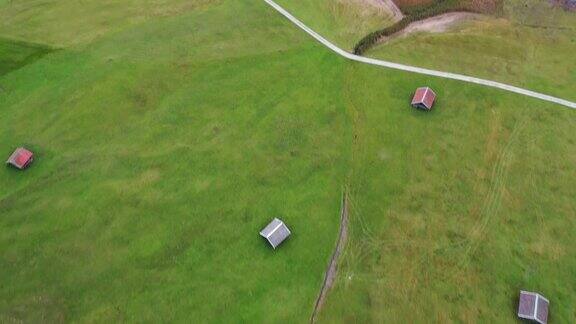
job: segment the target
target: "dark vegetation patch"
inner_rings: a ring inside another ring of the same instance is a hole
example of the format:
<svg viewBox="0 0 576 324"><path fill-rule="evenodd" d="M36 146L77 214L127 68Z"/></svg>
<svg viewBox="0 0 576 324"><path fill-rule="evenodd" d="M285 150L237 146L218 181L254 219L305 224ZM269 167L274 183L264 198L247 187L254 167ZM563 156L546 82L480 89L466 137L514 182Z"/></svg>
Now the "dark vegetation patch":
<svg viewBox="0 0 576 324"><path fill-rule="evenodd" d="M500 15L503 11L503 0L396 0L397 4L404 14L406 16L394 25L378 30L367 35L357 43L354 49L354 53L360 55L373 46L383 37L392 35L402 30L412 23L424 19L451 12L468 12Z"/></svg>
<svg viewBox="0 0 576 324"><path fill-rule="evenodd" d="M39 59L45 55L54 51L55 49L42 45L0 38L0 76L4 75L14 70L18 69Z"/></svg>
<svg viewBox="0 0 576 324"><path fill-rule="evenodd" d="M567 10L574 11L576 11L576 0L551 0L551 1L554 5L559 6Z"/></svg>
<svg viewBox="0 0 576 324"><path fill-rule="evenodd" d="M395 0L395 2L405 15L412 15L435 8L451 8L480 13L494 14L502 10L503 2L502 0Z"/></svg>

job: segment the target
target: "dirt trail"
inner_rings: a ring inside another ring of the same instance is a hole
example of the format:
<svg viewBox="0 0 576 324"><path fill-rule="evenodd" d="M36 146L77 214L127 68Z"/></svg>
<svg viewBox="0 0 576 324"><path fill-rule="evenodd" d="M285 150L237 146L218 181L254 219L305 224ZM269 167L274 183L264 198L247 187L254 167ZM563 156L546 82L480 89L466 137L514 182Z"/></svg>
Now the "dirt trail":
<svg viewBox="0 0 576 324"><path fill-rule="evenodd" d="M340 229L338 240L327 270L325 274L324 281L317 299L314 308L311 318L311 323L315 323L317 315L321 308L329 291L333 284L336 277L338 260L346 241L348 233L348 196L345 190L342 199Z"/></svg>
<svg viewBox="0 0 576 324"><path fill-rule="evenodd" d="M379 45L395 38L404 37L410 34L420 32L439 33L447 31L451 27L463 21L467 21L480 19L483 15L465 12L453 12L436 16L411 23L403 30L390 36L383 37L378 41Z"/></svg>
<svg viewBox="0 0 576 324"><path fill-rule="evenodd" d="M394 2L393 0L372 0L370 1L375 1L381 3L381 5L387 8L389 12L393 15L394 19L394 21L398 21L402 19L404 16L400 9L398 7Z"/></svg>

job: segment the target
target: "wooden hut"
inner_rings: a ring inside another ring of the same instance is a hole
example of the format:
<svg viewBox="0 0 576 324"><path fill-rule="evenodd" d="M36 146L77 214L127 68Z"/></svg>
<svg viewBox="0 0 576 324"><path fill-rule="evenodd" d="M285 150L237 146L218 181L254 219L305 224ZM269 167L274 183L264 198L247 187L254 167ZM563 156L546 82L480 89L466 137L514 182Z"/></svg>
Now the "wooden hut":
<svg viewBox="0 0 576 324"><path fill-rule="evenodd" d="M413 97L411 104L414 108L422 109L423 110L430 111L432 108L436 99L436 94L431 88L427 87L422 87L417 89Z"/></svg>
<svg viewBox="0 0 576 324"><path fill-rule="evenodd" d="M260 230L260 235L266 239L274 249L290 236L291 232L290 231L283 221L279 220L278 218L274 218L261 232Z"/></svg>
<svg viewBox="0 0 576 324"><path fill-rule="evenodd" d="M26 168L32 163L33 159L34 156L32 152L24 148L20 147L15 150L6 162L9 165L11 165L21 170L25 169Z"/></svg>
<svg viewBox="0 0 576 324"><path fill-rule="evenodd" d="M524 319L530 320L536 323L545 324L547 323L549 307L549 301L538 293L531 292L525 291L521 291L520 294L518 310L518 317Z"/></svg>

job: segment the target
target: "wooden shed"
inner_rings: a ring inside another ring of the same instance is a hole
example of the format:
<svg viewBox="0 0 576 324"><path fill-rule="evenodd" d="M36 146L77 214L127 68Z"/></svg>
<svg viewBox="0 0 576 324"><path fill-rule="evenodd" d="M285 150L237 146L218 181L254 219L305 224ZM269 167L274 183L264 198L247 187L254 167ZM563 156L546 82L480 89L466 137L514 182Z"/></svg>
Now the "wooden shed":
<svg viewBox="0 0 576 324"><path fill-rule="evenodd" d="M290 236L291 233L287 226L284 223L284 222L277 218L274 218L261 232L260 230L260 235L266 239L271 245L274 249Z"/></svg>
<svg viewBox="0 0 576 324"><path fill-rule="evenodd" d="M431 88L427 87L422 87L417 89L413 97L411 104L414 108L422 109L427 111L431 110L433 106L437 96L435 92Z"/></svg>
<svg viewBox="0 0 576 324"><path fill-rule="evenodd" d="M6 162L9 165L11 165L21 170L25 169L26 168L32 163L33 159L34 156L32 152L24 148L20 147L15 150Z"/></svg>
<svg viewBox="0 0 576 324"><path fill-rule="evenodd" d="M518 317L524 319L530 320L537 323L543 324L547 323L549 307L549 301L541 295L537 293L525 291L521 291L520 294L518 310Z"/></svg>

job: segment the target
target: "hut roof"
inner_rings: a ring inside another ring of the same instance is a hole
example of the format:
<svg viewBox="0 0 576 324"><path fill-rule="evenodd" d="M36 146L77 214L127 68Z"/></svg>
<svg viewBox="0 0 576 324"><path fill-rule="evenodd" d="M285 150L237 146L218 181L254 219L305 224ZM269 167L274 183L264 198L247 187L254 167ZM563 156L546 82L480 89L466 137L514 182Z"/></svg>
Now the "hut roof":
<svg viewBox="0 0 576 324"><path fill-rule="evenodd" d="M431 110L434 104L436 98L436 94L431 88L427 87L422 87L417 89L412 100L412 106L428 110Z"/></svg>
<svg viewBox="0 0 576 324"><path fill-rule="evenodd" d="M30 151L24 148L17 148L12 154L6 162L7 164L12 165L17 168L19 169L23 169L25 168L32 162L33 158L33 153Z"/></svg>
<svg viewBox="0 0 576 324"><path fill-rule="evenodd" d="M287 226L285 225L283 221L279 220L278 218L274 218L260 233L261 236L267 239L267 241L271 244L274 249L284 241L291 233Z"/></svg>
<svg viewBox="0 0 576 324"><path fill-rule="evenodd" d="M538 293L531 292L525 291L521 291L520 296L518 310L518 317L526 319L532 320L541 324L546 324L548 316L549 301Z"/></svg>

